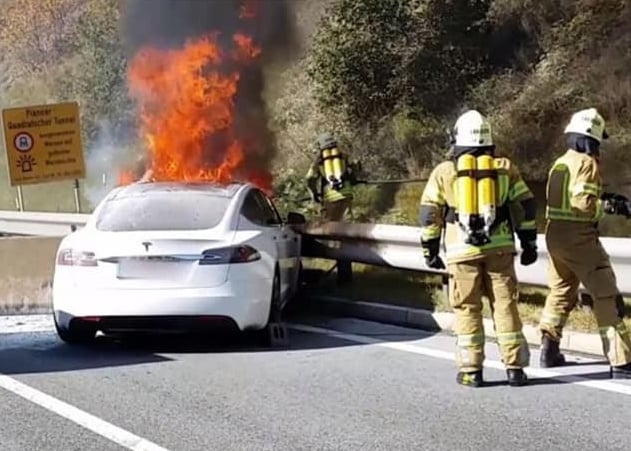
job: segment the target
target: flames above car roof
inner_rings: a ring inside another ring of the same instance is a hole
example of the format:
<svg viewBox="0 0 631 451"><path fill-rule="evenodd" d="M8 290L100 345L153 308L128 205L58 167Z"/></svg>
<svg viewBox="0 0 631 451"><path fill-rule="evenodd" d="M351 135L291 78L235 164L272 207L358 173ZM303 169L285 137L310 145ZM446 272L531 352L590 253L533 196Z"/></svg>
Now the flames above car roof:
<svg viewBox="0 0 631 451"><path fill-rule="evenodd" d="M170 192L189 192L206 193L214 196L221 197L232 198L246 183L238 183L222 184L214 182L140 182L128 185L122 188L114 197L147 193Z"/></svg>

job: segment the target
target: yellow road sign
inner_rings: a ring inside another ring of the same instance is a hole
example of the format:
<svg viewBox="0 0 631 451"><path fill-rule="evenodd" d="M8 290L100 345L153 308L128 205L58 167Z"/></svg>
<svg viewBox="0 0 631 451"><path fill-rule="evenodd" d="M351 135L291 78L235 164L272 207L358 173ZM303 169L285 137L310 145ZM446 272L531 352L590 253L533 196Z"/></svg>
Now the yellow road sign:
<svg viewBox="0 0 631 451"><path fill-rule="evenodd" d="M85 165L82 145L79 109L77 102L75 102L4 109L2 113L9 177L11 186L35 184L64 180L85 178Z"/></svg>

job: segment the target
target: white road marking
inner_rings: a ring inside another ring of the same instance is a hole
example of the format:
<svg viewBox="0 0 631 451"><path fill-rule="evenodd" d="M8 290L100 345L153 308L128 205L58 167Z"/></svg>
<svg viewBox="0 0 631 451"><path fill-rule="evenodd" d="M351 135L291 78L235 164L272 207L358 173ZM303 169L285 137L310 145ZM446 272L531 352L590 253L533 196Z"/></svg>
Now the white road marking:
<svg viewBox="0 0 631 451"><path fill-rule="evenodd" d="M450 361L454 361L454 353L421 346L417 344L411 344L417 340L412 340L405 342L390 342L361 335L346 333L330 329L298 324L289 324L289 328L299 331L329 336L335 338L358 343L373 345L405 352L413 353ZM565 374L540 368L531 367L524 369L528 376L543 378L563 378L568 383L616 393L631 396L631 385L624 385L606 381L588 380L581 376ZM490 368L504 370L504 365L499 361L487 359L484 366Z"/></svg>
<svg viewBox="0 0 631 451"><path fill-rule="evenodd" d="M169 451L169 450L107 422L99 418L20 382L8 376L0 374L0 387L17 395L77 424L127 449L135 451Z"/></svg>

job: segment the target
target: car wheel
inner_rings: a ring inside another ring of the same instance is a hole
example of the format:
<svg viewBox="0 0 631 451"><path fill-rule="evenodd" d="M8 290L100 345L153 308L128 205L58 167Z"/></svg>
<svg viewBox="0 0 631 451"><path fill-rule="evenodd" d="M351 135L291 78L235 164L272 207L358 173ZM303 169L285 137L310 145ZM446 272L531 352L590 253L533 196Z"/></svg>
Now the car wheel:
<svg viewBox="0 0 631 451"><path fill-rule="evenodd" d="M61 340L69 344L88 344L94 341L96 337L96 329L88 325L80 324L70 325L68 328L60 327L55 316L54 321L57 334Z"/></svg>
<svg viewBox="0 0 631 451"><path fill-rule="evenodd" d="M281 320L282 307L281 290L281 283L278 269L277 268L274 275L270 305L270 309L266 325L264 328L259 331L259 340L256 340L262 345L268 347L274 347L285 346L287 343L287 329Z"/></svg>

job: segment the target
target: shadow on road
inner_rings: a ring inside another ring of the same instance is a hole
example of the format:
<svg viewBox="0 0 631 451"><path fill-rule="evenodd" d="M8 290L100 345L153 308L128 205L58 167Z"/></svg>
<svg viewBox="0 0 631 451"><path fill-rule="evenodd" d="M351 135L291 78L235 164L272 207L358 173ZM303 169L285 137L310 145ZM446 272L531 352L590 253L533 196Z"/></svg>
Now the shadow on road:
<svg viewBox="0 0 631 451"><path fill-rule="evenodd" d="M61 341L53 330L37 332L0 333L0 373L7 375L62 372L117 367L146 364L157 364L177 360L177 354L213 354L228 353L237 354L283 352L290 352L364 346L366 345L324 335L301 331L289 328L288 333L289 341L286 346L274 347L265 346L258 341L260 337L253 333L192 334L187 335L165 334L139 334L119 336L99 336L93 345L69 345ZM388 336L387 341L403 341L419 339L429 336L428 332L411 330L403 336ZM288 323L301 322L306 319L305 313L293 312L285 318Z"/></svg>
<svg viewBox="0 0 631 451"><path fill-rule="evenodd" d="M0 373L8 375L73 371L85 369L95 369L171 361L169 358L141 351L129 349L117 349L101 341L90 347L79 347L69 346L56 339L53 332L34 332L26 333L4 334L0 336L0 344L10 347L0 350Z"/></svg>

